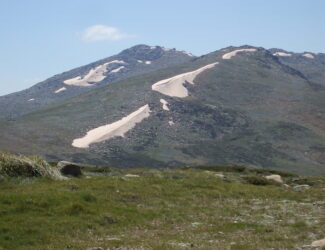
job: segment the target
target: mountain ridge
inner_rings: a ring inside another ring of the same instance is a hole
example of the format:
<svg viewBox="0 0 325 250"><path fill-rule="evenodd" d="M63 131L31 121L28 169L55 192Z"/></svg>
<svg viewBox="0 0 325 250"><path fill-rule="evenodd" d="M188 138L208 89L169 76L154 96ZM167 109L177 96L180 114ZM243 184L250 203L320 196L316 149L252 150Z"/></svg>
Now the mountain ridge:
<svg viewBox="0 0 325 250"><path fill-rule="evenodd" d="M136 45L119 53L119 54L104 58L94 62L55 75L27 89L6 95L0 97L0 118L13 118L64 100L78 95L89 90L88 87L95 88L116 81L137 75L167 67L193 59L195 56L190 56L186 53L175 49L168 49L158 46L140 45ZM78 76L82 77L89 73L97 67L106 63L114 62L116 61L107 73L103 73L104 78L96 84L91 84L87 87L82 86L70 85L63 83L67 80ZM124 67L121 71L113 72L120 66ZM58 93L55 92L61 89Z"/></svg>

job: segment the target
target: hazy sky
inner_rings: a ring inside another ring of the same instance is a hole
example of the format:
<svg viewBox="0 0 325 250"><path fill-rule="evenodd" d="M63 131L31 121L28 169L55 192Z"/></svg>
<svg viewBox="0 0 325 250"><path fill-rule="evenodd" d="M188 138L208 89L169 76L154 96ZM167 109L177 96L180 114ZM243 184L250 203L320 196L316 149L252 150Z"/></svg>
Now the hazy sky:
<svg viewBox="0 0 325 250"><path fill-rule="evenodd" d="M137 44L159 45L169 48L174 48L191 52L196 55L204 54L231 45L239 45L248 44L269 48L276 47L298 52L308 51L315 52L325 52L325 0L127 0L0 0L0 95L24 89L51 76L117 53L122 50Z"/></svg>

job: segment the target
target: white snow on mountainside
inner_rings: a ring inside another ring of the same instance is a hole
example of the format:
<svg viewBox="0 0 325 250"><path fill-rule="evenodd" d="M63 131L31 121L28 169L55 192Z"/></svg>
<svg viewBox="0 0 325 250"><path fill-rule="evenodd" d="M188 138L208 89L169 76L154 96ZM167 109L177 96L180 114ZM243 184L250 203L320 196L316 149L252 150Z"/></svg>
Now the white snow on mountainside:
<svg viewBox="0 0 325 250"><path fill-rule="evenodd" d="M292 56L292 54L283 52L277 52L272 55L277 56L288 57Z"/></svg>
<svg viewBox="0 0 325 250"><path fill-rule="evenodd" d="M98 66L97 67L90 70L87 75L83 76L85 77L78 76L74 78L66 80L63 82L67 85L70 85L84 87L89 87L94 85L89 83L96 83L101 81L105 79L107 77L103 74L107 72L107 66L110 64L124 64L126 63L124 61L116 60L109 62Z"/></svg>
<svg viewBox="0 0 325 250"><path fill-rule="evenodd" d="M212 68L219 63L217 62L205 66L198 69L194 71L185 73L166 79L159 81L152 85L152 90L157 91L165 95L167 95L173 97L178 97L183 98L188 96L188 89L183 85L187 82L191 84L195 84L193 82L197 75L208 69Z"/></svg>
<svg viewBox="0 0 325 250"><path fill-rule="evenodd" d="M64 87L61 88L53 92L55 93L56 94L57 94L63 91L68 90Z"/></svg>
<svg viewBox="0 0 325 250"><path fill-rule="evenodd" d="M222 58L225 59L230 59L238 54L238 53L243 52L254 52L258 50L254 48L249 48L251 49L240 49L232 51L223 55Z"/></svg>
<svg viewBox="0 0 325 250"><path fill-rule="evenodd" d="M72 146L79 148L88 148L91 144L101 142L117 136L121 136L123 137L125 133L134 128L137 123L139 123L150 115L150 108L148 104L147 104L125 117L113 123L96 128L89 131L87 133L84 137L77 139L73 140Z"/></svg>
<svg viewBox="0 0 325 250"><path fill-rule="evenodd" d="M160 99L160 102L162 105L163 110L169 111L170 110L168 106L168 102L166 100L162 99Z"/></svg>

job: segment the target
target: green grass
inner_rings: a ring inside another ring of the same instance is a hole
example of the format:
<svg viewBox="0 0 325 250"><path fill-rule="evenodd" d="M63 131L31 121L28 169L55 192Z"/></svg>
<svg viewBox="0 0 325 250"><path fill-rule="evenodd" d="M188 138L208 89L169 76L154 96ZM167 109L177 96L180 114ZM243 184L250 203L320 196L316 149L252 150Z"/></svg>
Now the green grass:
<svg viewBox="0 0 325 250"><path fill-rule="evenodd" d="M101 247L105 249L115 247L127 247L134 249L178 249L182 248L207 249L258 249L281 248L294 249L309 244L314 240L324 238L325 232L324 226L325 221L324 208L313 203L324 200L325 177L313 177L318 184L303 192L298 192L276 185L258 186L244 183L245 171L222 172L225 176L224 180L215 176L215 172L200 169L154 170L137 169L120 171L113 176L106 176L105 172L95 168L104 176L56 181L45 178L11 178L0 181L0 249L86 249L92 247ZM126 178L125 173L138 174L139 178ZM292 177L283 177L287 182Z"/></svg>

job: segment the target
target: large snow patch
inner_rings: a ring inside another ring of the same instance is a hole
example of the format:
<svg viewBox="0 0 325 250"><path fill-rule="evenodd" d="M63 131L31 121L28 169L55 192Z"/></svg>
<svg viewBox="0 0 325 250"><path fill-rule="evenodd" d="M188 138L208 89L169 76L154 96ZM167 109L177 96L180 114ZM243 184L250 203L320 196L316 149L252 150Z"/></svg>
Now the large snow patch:
<svg viewBox="0 0 325 250"><path fill-rule="evenodd" d="M217 62L205 66L198 69L197 70L185 73L166 79L159 81L152 85L152 90L157 91L165 95L167 95L173 97L178 97L183 98L188 96L188 89L183 85L187 82L191 84L194 84L194 80L197 76L199 74L208 69L212 68L219 63Z"/></svg>
<svg viewBox="0 0 325 250"><path fill-rule="evenodd" d="M74 140L72 144L73 147L82 148L88 148L90 144L101 142L112 138L118 136L124 137L124 134L133 128L134 128L137 123L139 123L150 115L150 108L148 104L146 104L134 112L123 118L113 123L96 128L89 131L87 133L84 137L80 138Z"/></svg>
<svg viewBox="0 0 325 250"><path fill-rule="evenodd" d="M103 74L107 72L107 66L114 63L117 64L123 64L126 62L118 60L113 60L115 61L108 62L98 66L97 67L90 70L87 75L83 76L84 77L78 76L74 78L70 79L64 81L65 84L70 85L84 87L89 87L94 85L90 83L96 83L101 81L105 79L107 77ZM114 70L112 70L113 72L114 74Z"/></svg>

